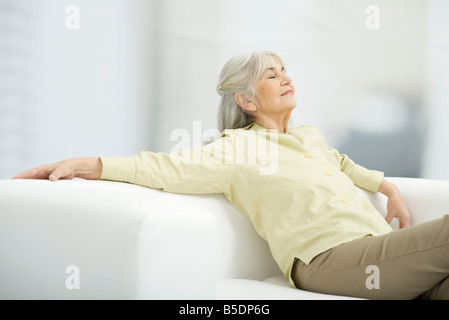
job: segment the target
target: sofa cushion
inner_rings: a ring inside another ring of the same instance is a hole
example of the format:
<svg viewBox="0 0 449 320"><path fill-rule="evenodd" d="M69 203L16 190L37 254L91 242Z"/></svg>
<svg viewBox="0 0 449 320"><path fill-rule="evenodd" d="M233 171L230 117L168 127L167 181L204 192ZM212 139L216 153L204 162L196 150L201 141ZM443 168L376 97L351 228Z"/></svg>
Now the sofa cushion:
<svg viewBox="0 0 449 320"><path fill-rule="evenodd" d="M227 279L219 281L216 288L216 299L223 300L297 300L345 300L352 299L357 300L357 298L323 294L310 292L290 287L288 283L282 275L268 278L262 281L247 279Z"/></svg>

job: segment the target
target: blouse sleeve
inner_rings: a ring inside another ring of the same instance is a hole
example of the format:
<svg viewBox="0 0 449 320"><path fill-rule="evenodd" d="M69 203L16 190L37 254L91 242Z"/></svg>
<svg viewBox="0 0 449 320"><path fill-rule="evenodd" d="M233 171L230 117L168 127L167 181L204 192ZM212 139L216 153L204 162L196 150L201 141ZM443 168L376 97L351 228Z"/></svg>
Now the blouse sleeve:
<svg viewBox="0 0 449 320"><path fill-rule="evenodd" d="M339 151L333 148L329 147L331 151L337 159L339 161L341 170L343 172L352 180L355 185L366 190L373 192L378 192L381 184L384 177L384 173L380 171L368 169L362 166L357 164L346 155L344 154L340 154Z"/></svg>
<svg viewBox="0 0 449 320"><path fill-rule="evenodd" d="M101 157L103 168L100 179L126 182L143 186L175 193L205 194L206 193L225 193L229 191L231 175L229 173L230 167L223 158L224 150L229 147L223 138L201 148L184 150L176 153L157 153L146 151L141 152L132 157Z"/></svg>
<svg viewBox="0 0 449 320"><path fill-rule="evenodd" d="M347 175L352 181L355 185L366 190L373 192L378 192L381 184L384 177L384 173L380 171L368 169L356 163L352 160L345 154L341 154L338 150L332 147L328 146L328 149L332 157L336 159L339 164L341 171ZM321 136L324 141L324 138L321 133L319 129L316 129Z"/></svg>

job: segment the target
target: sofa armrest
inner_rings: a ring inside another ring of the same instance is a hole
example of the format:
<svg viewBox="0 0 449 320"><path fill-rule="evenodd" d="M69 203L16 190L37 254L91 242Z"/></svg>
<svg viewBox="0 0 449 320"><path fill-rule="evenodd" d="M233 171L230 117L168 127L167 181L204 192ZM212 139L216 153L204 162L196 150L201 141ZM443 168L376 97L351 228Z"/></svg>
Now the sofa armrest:
<svg viewBox="0 0 449 320"><path fill-rule="evenodd" d="M65 299L141 299L214 298L215 282L224 278L237 278L262 279L280 273L269 251L268 245L255 232L250 222L239 213L222 195L177 195L129 184L106 181L71 180L52 182L45 180L0 180L0 298ZM65 272L68 266L79 267L80 289L67 289L66 281L70 275Z"/></svg>

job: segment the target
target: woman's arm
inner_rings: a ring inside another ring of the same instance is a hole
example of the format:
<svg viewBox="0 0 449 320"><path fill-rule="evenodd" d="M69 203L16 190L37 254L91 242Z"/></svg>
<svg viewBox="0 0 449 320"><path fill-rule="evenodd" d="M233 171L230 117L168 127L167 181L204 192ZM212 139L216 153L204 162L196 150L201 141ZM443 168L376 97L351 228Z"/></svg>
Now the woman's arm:
<svg viewBox="0 0 449 320"><path fill-rule="evenodd" d="M341 171L345 173L352 181L357 186L372 192L380 192L388 197L387 208L387 214L385 218L388 223L390 223L394 217L398 219L400 228L404 228L410 225L410 215L404 200L397 186L385 179L384 178L384 173L380 171L368 169L355 163L347 155L341 154L338 150L327 145L320 131L317 128L317 132L321 135L322 140L328 148L331 156L335 157L339 164Z"/></svg>
<svg viewBox="0 0 449 320"><path fill-rule="evenodd" d="M101 178L102 168L102 163L99 157L95 157L93 158L77 158L65 160L54 164L44 165L26 171L14 177L13 179L47 179L54 181L61 179L66 179L81 178L91 180L95 180Z"/></svg>
<svg viewBox="0 0 449 320"><path fill-rule="evenodd" d="M404 228L410 226L410 214L403 198L397 186L387 180L383 179L378 191L388 197L387 208L387 215L385 218L388 223L390 223L394 217L399 220L399 224L400 228Z"/></svg>

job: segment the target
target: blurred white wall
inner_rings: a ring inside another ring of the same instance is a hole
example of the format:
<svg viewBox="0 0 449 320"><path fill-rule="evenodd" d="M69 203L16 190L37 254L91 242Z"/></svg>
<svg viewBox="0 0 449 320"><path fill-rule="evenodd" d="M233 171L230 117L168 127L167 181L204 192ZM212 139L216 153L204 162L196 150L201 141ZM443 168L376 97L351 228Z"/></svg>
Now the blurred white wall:
<svg viewBox="0 0 449 320"><path fill-rule="evenodd" d="M125 1L88 0L80 1L49 0L29 1L0 0L2 45L0 52L3 68L1 73L0 106L0 125L6 129L1 131L0 144L0 177L7 178L28 168L73 157L105 155L127 155L142 147L137 130L140 126L138 111L140 106L139 97L136 59L137 45L134 3ZM65 10L74 3L79 9L79 28L71 29L67 21L73 15ZM11 82L19 76L22 82Z"/></svg>
<svg viewBox="0 0 449 320"><path fill-rule="evenodd" d="M45 147L37 153L36 162L53 161L59 157L94 156L100 154L126 154L134 151L139 142L135 128L139 123L138 111L137 68L135 57L137 49L137 41L134 20L134 6L124 1L47 1L40 3L35 55L37 72L35 81L37 134L36 141L37 145ZM65 12L69 4L77 4L80 11L80 29L67 29L65 22L69 15Z"/></svg>
<svg viewBox="0 0 449 320"><path fill-rule="evenodd" d="M447 92L443 88L448 75L443 52L447 52L447 40L437 42L438 50L432 38L446 38L449 27L442 18L447 7L444 0L112 0L0 0L0 159L0 178L7 178L30 167L71 157L104 155L109 156L132 155L144 149L169 152L176 141L170 141L170 134L181 127L192 134L194 121L200 120L201 130L215 128L218 99L215 89L217 78L223 64L234 54L253 49L275 50L283 56L297 89L298 106L292 116L292 125L310 124L318 126L325 135L329 144L342 149L362 164L385 171L389 175L420 176L449 179L439 168L444 165L445 152L438 146L445 129L439 124L447 109ZM79 29L69 29L66 24L70 15L65 11L72 4L79 9ZM373 12L366 9L370 6L378 9L378 20L372 20ZM365 142L352 139L366 135ZM426 81L437 76L444 81Z"/></svg>
<svg viewBox="0 0 449 320"><path fill-rule="evenodd" d="M426 96L426 109L429 125L429 129L426 141L426 146L422 151L424 160L422 176L435 179L440 179L449 180L449 127L448 123L449 117L449 15L449 2L444 0L430 0L429 6L428 40L426 45L427 53L427 64L426 73L427 77Z"/></svg>

